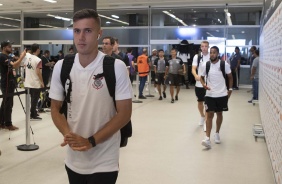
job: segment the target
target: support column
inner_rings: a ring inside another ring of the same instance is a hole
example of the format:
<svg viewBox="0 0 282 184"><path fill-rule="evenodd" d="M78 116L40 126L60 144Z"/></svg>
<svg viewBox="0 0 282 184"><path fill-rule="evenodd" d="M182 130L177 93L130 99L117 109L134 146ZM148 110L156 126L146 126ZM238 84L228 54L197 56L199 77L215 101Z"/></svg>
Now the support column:
<svg viewBox="0 0 282 184"><path fill-rule="evenodd" d="M78 0L74 0L74 12L79 11L77 10L85 9L85 8L97 10L97 0L82 0L84 1Z"/></svg>

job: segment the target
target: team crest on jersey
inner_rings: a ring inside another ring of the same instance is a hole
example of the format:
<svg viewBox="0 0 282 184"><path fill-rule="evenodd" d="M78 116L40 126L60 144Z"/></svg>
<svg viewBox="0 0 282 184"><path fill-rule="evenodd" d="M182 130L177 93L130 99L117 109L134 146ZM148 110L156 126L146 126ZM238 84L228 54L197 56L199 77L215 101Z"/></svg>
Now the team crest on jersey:
<svg viewBox="0 0 282 184"><path fill-rule="evenodd" d="M94 81L92 85L92 87L96 89L97 90L101 89L103 86L103 85L102 81L104 77L98 74L99 75L94 75L93 79Z"/></svg>

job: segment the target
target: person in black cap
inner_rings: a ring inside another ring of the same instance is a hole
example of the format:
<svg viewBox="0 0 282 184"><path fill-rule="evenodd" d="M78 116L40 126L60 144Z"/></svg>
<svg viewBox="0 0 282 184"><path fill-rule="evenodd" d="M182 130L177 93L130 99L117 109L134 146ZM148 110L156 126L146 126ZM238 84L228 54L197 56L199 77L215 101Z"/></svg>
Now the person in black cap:
<svg viewBox="0 0 282 184"><path fill-rule="evenodd" d="M22 60L25 56L26 52L25 49L21 54L18 60L14 61L9 56L10 53L12 53L12 43L8 41L3 41L1 44L2 53L0 55L0 60L1 82L1 90L3 97L3 99L0 110L0 128L7 129L12 131L18 129L17 127L13 126L12 121L12 115L13 101L13 97L8 94L13 94L16 86L15 78L13 74L13 70L14 70L20 66Z"/></svg>

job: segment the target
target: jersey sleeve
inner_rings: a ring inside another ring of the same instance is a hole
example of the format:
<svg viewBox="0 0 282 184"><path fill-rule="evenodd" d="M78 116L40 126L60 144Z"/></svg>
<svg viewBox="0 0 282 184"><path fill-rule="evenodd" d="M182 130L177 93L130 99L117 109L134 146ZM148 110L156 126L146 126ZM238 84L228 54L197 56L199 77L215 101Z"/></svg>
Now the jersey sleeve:
<svg viewBox="0 0 282 184"><path fill-rule="evenodd" d="M42 61L41 59L38 63L36 68L42 69Z"/></svg>
<svg viewBox="0 0 282 184"><path fill-rule="evenodd" d="M156 60L155 58L153 65L156 66L157 66L158 62L158 57Z"/></svg>
<svg viewBox="0 0 282 184"><path fill-rule="evenodd" d="M131 99L132 97L132 89L131 82L130 82L126 66L124 64L121 60L116 59L115 62L115 66L116 84L115 98L116 100L120 100Z"/></svg>
<svg viewBox="0 0 282 184"><path fill-rule="evenodd" d="M231 73L231 69L230 65L226 62L225 63L225 72L226 74L230 74Z"/></svg>
<svg viewBox="0 0 282 184"><path fill-rule="evenodd" d="M193 58L192 66L198 66L198 54L196 54Z"/></svg>
<svg viewBox="0 0 282 184"><path fill-rule="evenodd" d="M50 98L55 100L62 101L64 100L64 87L62 85L60 77L61 71L63 60L59 60L61 61L58 61L54 67L54 68L51 81L50 91L49 96Z"/></svg>

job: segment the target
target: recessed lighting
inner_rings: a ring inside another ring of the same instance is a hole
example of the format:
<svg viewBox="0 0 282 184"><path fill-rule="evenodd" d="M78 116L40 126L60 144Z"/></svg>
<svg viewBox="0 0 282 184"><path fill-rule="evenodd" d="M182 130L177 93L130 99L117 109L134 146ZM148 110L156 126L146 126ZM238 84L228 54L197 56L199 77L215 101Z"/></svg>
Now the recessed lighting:
<svg viewBox="0 0 282 184"><path fill-rule="evenodd" d="M108 21L107 20L106 24L110 24L112 22Z"/></svg>
<svg viewBox="0 0 282 184"><path fill-rule="evenodd" d="M114 18L119 19L119 16L115 15L110 15Z"/></svg>
<svg viewBox="0 0 282 184"><path fill-rule="evenodd" d="M0 6L3 6L3 4L0 4Z"/></svg>
<svg viewBox="0 0 282 184"><path fill-rule="evenodd" d="M196 11L193 12L196 13Z"/></svg>
<svg viewBox="0 0 282 184"><path fill-rule="evenodd" d="M240 32L243 34L246 32L244 31Z"/></svg>
<svg viewBox="0 0 282 184"><path fill-rule="evenodd" d="M57 3L57 1L53 0L43 0L50 3Z"/></svg>
<svg viewBox="0 0 282 184"><path fill-rule="evenodd" d="M194 25L193 23L193 27L196 27L195 23Z"/></svg>

